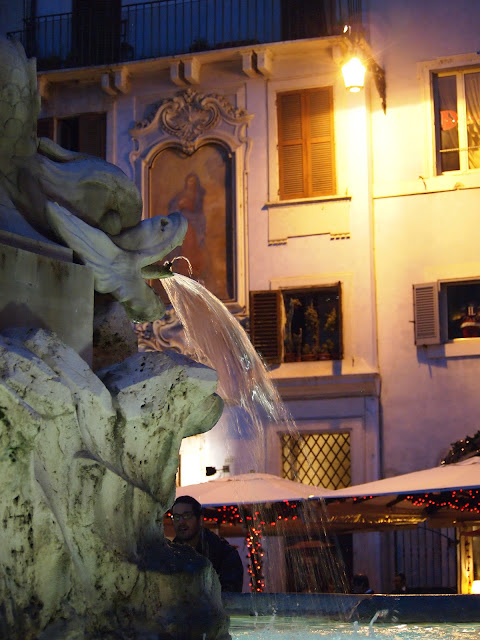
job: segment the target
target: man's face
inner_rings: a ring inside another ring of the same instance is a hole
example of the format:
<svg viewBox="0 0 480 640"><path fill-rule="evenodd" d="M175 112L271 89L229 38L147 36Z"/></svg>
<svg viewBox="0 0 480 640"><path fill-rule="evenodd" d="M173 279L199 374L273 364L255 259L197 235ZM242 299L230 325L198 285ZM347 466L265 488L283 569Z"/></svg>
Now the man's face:
<svg viewBox="0 0 480 640"><path fill-rule="evenodd" d="M178 503L172 508L173 523L176 536L179 541L187 543L191 541L196 537L200 530L200 518L198 518L194 515L192 506L187 503Z"/></svg>

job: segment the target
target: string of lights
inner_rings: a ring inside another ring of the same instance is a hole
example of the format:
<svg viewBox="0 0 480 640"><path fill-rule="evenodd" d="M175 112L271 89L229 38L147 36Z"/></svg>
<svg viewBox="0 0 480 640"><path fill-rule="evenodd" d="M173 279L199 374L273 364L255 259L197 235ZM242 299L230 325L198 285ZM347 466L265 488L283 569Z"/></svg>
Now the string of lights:
<svg viewBox="0 0 480 640"><path fill-rule="evenodd" d="M424 506L427 510L451 509L463 512L480 513L480 490L474 489L457 489L459 490L445 491L437 493L413 494L405 494L402 499L410 502L415 506ZM360 503L368 501L376 497L371 495L369 496L357 497L353 499L353 503ZM400 502L397 498L395 502Z"/></svg>
<svg viewBox="0 0 480 640"><path fill-rule="evenodd" d="M286 501L265 507L262 511L256 510L248 510L244 507L230 505L214 508L210 508L204 518L206 524L221 526L228 526L243 525L247 530L246 543L248 551L247 556L249 561L248 568L250 579L249 585L251 592L263 592L265 587L265 581L263 570L264 549L262 545L263 529L264 525L276 526L278 521L287 522L299 518L297 503L291 503Z"/></svg>

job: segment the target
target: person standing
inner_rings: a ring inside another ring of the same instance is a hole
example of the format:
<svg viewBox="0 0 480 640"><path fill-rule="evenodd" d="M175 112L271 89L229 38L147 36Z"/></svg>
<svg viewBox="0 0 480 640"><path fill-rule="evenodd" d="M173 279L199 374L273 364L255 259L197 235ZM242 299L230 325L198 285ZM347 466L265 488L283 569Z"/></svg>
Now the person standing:
<svg viewBox="0 0 480 640"><path fill-rule="evenodd" d="M201 520L202 514L202 506L196 499L190 496L180 496L175 501L171 509L171 515L175 532L174 543L181 543L190 545L199 553L209 559L219 577L222 592L242 592L244 571L240 556L236 548L231 545L225 540L202 526Z"/></svg>

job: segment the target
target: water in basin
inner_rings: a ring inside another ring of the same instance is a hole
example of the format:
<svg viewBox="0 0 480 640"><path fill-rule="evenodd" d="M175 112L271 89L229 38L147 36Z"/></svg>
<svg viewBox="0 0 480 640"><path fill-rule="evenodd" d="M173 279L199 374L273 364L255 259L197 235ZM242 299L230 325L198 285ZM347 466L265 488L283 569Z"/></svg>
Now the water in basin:
<svg viewBox="0 0 480 640"><path fill-rule="evenodd" d="M474 640L480 638L480 624L376 624L333 622L311 617L277 617L231 616L230 633L233 640L308 640L318 638L326 640L350 640L368 638L377 638L377 640Z"/></svg>

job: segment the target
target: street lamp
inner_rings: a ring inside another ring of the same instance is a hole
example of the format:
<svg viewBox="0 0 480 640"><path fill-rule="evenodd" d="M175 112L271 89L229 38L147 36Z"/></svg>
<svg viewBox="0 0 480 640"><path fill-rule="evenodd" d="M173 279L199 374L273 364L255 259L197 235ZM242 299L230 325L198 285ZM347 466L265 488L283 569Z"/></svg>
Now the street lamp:
<svg viewBox="0 0 480 640"><path fill-rule="evenodd" d="M342 72L346 88L351 92L359 92L364 86L366 71L369 71L373 78L380 97L384 113L386 113L386 87L385 72L375 60L370 46L367 42L361 28L346 25L344 29L345 40Z"/></svg>
<svg viewBox="0 0 480 640"><path fill-rule="evenodd" d="M363 63L359 57L354 56L345 63L342 68L342 72L346 89L355 93L360 91L364 86L364 82L366 69Z"/></svg>

